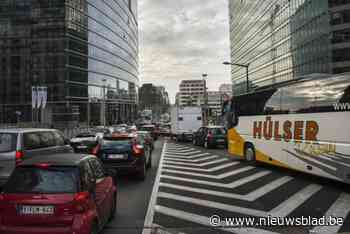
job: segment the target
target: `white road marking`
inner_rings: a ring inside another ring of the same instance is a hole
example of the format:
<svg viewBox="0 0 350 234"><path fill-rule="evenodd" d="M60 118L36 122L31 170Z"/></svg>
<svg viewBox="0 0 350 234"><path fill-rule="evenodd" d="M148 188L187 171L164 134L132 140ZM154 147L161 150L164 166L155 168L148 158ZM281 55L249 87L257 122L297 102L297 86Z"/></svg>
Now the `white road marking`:
<svg viewBox="0 0 350 234"><path fill-rule="evenodd" d="M214 172L220 170L236 165L240 164L240 162L232 162L230 163L229 163L215 167L208 169L198 168L194 168L190 166L192 165L188 165L189 167L178 166L174 166L167 163L163 163L165 164L164 167L175 169L185 169L194 171L207 172Z"/></svg>
<svg viewBox="0 0 350 234"><path fill-rule="evenodd" d="M322 188L322 186L312 184L303 189L292 196L275 208L268 212L232 205L211 201L184 196L162 192L158 192L158 197L160 197L193 204L197 205L236 213L253 216L262 217L266 217L269 215L276 217L285 217L292 212Z"/></svg>
<svg viewBox="0 0 350 234"><path fill-rule="evenodd" d="M178 165L197 166L203 167L204 166L208 166L210 165L219 163L228 161L228 159L224 158L220 158L222 159L219 159L212 161L200 163L199 162L204 160L197 161L197 163L189 163L176 161L167 159L166 162L168 164ZM204 161L206 161L205 159Z"/></svg>
<svg viewBox="0 0 350 234"><path fill-rule="evenodd" d="M255 180L261 177L264 173L265 172L259 172L252 175L238 180L227 184L226 183L214 182L205 181L205 180L190 179L177 176L161 175L161 178L169 179L187 182L199 184L212 186L219 187L228 188L232 189Z"/></svg>
<svg viewBox="0 0 350 234"><path fill-rule="evenodd" d="M206 161L210 159L219 158L219 156L215 155L211 156L205 157L198 159L175 159L171 157L165 157L166 162L167 161L182 162L186 164L186 163L190 163L193 162L191 163ZM223 158L227 161L229 159L225 158ZM221 159L223 159L222 157Z"/></svg>
<svg viewBox="0 0 350 234"><path fill-rule="evenodd" d="M151 227L153 223L154 213L154 208L156 204L158 191L159 189L160 178L162 169L164 153L167 146L167 142L165 142L163 146L163 147L159 163L159 166L157 170L157 175L154 183L152 192L151 197L149 202L147 211L144 223L144 227ZM142 234L151 234L151 229L148 228L143 230Z"/></svg>
<svg viewBox="0 0 350 234"><path fill-rule="evenodd" d="M350 194L342 193L341 193L339 197L332 205L328 210L325 215L328 219L331 215L332 217L343 218L344 221L350 211ZM342 226L338 226L334 225L335 226L318 226L312 229L310 233L326 233L324 234L333 233L338 233L341 227Z"/></svg>
<svg viewBox="0 0 350 234"><path fill-rule="evenodd" d="M194 159L199 158L204 156L208 156L212 154L209 153L200 153L202 154L198 154L189 156L181 156L169 154L165 154L166 157L186 159Z"/></svg>
<svg viewBox="0 0 350 234"><path fill-rule="evenodd" d="M256 190L255 190L248 194L244 195L229 193L212 190L203 189L177 185L166 183L162 183L162 181L159 185L160 187L164 187L176 189L190 192L194 192L204 194L217 196L248 201L253 202L257 199L265 195L283 185L292 180L294 178L286 176L278 179ZM260 173L260 177L261 177L265 176L271 173L267 171L263 173Z"/></svg>
<svg viewBox="0 0 350 234"><path fill-rule="evenodd" d="M241 168L231 171L218 175L208 175L199 173L191 172L180 171L168 169L162 169L162 172L167 172L177 174L194 176L199 177L215 179L222 179L235 175L251 170L256 168L250 166L246 166L246 167Z"/></svg>
<svg viewBox="0 0 350 234"><path fill-rule="evenodd" d="M271 211L272 214L277 217L285 217L298 207L305 202L310 198L316 193L322 189L322 186L314 184L311 184L301 190L293 195L273 209Z"/></svg>
<svg viewBox="0 0 350 234"><path fill-rule="evenodd" d="M186 212L157 205L156 208L156 212L165 215L172 217L178 218L184 220L194 223L196 223L205 226L209 226L210 228L214 228L214 227L210 225L209 218L209 217L202 216L195 214ZM263 229L248 228L244 228L238 227L240 228L220 228L220 230L227 232L229 232L239 234L250 234L254 233L265 234L279 234L277 233L263 230Z"/></svg>
<svg viewBox="0 0 350 234"><path fill-rule="evenodd" d="M194 154L201 153L201 151L188 151L184 152L186 151L182 152L178 151L179 152L171 152L167 151L166 154L166 155L177 156L190 156L190 155L192 156Z"/></svg>

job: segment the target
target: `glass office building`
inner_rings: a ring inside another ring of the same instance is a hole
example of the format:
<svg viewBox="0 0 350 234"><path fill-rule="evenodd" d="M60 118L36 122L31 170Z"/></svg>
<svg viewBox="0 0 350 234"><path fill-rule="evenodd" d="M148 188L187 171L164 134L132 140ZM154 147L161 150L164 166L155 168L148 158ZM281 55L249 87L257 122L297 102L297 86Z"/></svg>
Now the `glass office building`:
<svg viewBox="0 0 350 234"><path fill-rule="evenodd" d="M248 65L248 78L244 67L232 66L233 94L237 95L274 85L287 81L300 78L306 75L317 75L321 73L341 73L350 71L350 2L342 0L273 0L269 1L249 0L229 0L231 55L232 63Z"/></svg>
<svg viewBox="0 0 350 234"><path fill-rule="evenodd" d="M45 123L68 122L92 122L100 125L105 115L107 123L113 123L129 121L134 119L136 114L138 82L138 39L137 0L48 0L44 1L36 0L1 0L0 5L0 122L12 122L15 111L22 111L22 121L29 121L33 119L33 113L31 105L31 87L35 85L48 86L48 107L36 117Z"/></svg>

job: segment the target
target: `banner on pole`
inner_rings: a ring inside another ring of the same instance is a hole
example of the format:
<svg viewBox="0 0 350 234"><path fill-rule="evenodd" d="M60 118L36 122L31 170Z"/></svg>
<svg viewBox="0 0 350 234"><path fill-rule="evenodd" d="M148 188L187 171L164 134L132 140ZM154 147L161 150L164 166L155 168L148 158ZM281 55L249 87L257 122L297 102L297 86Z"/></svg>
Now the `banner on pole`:
<svg viewBox="0 0 350 234"><path fill-rule="evenodd" d="M38 108L37 107L38 97L37 87L36 86L32 86L32 109Z"/></svg>

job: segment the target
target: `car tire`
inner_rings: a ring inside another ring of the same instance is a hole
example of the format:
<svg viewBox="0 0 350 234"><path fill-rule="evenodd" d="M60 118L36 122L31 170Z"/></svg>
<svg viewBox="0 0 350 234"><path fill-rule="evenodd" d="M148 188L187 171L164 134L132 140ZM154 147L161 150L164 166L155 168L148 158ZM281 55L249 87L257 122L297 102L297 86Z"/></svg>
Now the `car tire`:
<svg viewBox="0 0 350 234"><path fill-rule="evenodd" d="M94 221L93 225L92 223L91 232L89 233L94 234L98 234L99 233L99 229L98 225L96 221Z"/></svg>
<svg viewBox="0 0 350 234"><path fill-rule="evenodd" d="M144 162L142 168L141 167L141 171L138 172L138 178L143 181L144 180L146 179L146 170L147 172L146 167L147 167L146 162Z"/></svg>
<svg viewBox="0 0 350 234"><path fill-rule="evenodd" d="M245 158L246 161L249 162L255 162L256 160L255 150L253 146L251 145L246 145L244 154Z"/></svg>
<svg viewBox="0 0 350 234"><path fill-rule="evenodd" d="M116 192L113 196L113 200L111 212L109 217L109 221L111 221L115 218L117 210L117 196Z"/></svg>

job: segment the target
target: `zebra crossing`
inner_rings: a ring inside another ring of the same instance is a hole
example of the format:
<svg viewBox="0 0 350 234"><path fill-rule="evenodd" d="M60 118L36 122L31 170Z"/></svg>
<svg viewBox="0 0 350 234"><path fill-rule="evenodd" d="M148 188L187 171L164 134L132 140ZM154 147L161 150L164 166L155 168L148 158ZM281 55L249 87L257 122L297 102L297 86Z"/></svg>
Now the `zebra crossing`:
<svg viewBox="0 0 350 234"><path fill-rule="evenodd" d="M164 146L156 180L145 221L145 227L161 227L164 233L182 234L197 233L264 233L268 234L277 233L336 233L350 231L350 194L340 188L320 184L310 180L291 176L276 170L253 166L241 161L234 161L230 158L217 155L184 145L167 142ZM269 226L215 227L210 225L209 218L214 215L218 215L223 218L240 217L309 217L320 218L324 216L343 218L344 222L342 225L325 226ZM151 229L144 229L143 234L151 233Z"/></svg>

